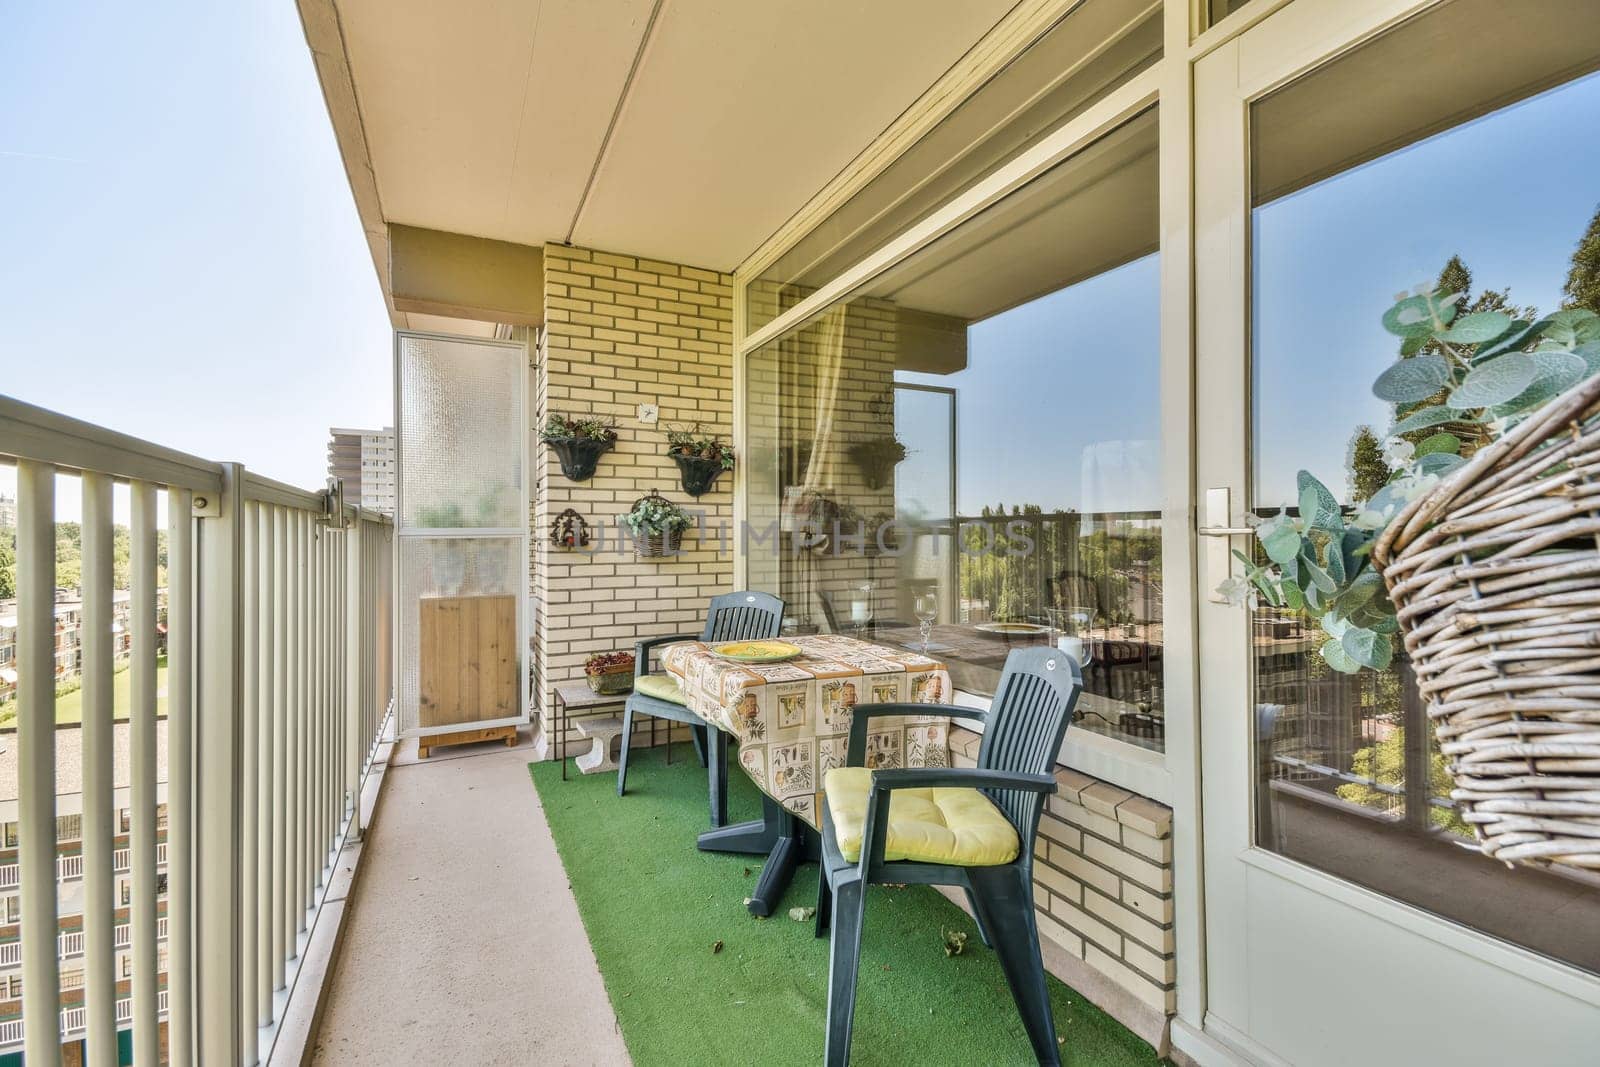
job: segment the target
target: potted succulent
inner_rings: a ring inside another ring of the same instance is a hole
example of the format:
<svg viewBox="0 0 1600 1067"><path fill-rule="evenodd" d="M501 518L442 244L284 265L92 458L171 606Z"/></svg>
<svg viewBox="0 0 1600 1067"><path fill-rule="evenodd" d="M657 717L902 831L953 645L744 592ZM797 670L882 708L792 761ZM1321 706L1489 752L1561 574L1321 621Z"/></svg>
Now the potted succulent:
<svg viewBox="0 0 1600 1067"><path fill-rule="evenodd" d="M679 507L652 490L650 494L637 500L630 511L621 517L621 522L633 533L636 554L643 557L657 557L675 555L678 551L682 535L692 524L692 519Z"/></svg>
<svg viewBox="0 0 1600 1067"><path fill-rule="evenodd" d="M887 485L895 467L909 455L906 446L895 436L869 438L852 444L847 450L847 455L861 472L867 488L874 491Z"/></svg>
<svg viewBox="0 0 1600 1067"><path fill-rule="evenodd" d="M1591 648L1595 625L1585 606L1600 603L1600 504L1588 481L1600 456L1600 315L1575 307L1532 322L1495 309L1461 312L1460 295L1426 289L1401 297L1382 322L1400 341L1399 358L1374 382L1373 394L1396 407L1384 457L1393 474L1359 509L1345 510L1318 478L1300 471L1298 515L1276 515L1255 526L1264 563L1236 552L1246 571L1219 588L1229 598L1303 613L1322 629L1321 657L1336 671L1384 670L1393 661L1395 635L1403 641L1456 787L1451 795L1486 855L1504 861L1600 866L1600 836L1573 827L1600 826L1600 695L1600 665Z"/></svg>
<svg viewBox="0 0 1600 1067"><path fill-rule="evenodd" d="M700 424L688 429L675 428L667 430L668 454L677 464L680 470L683 488L692 497L698 497L709 491L716 480L723 472L732 470L735 464L734 448L714 437L701 434Z"/></svg>
<svg viewBox="0 0 1600 1067"><path fill-rule="evenodd" d="M631 692L635 663L634 655L626 650L591 654L585 661L584 668L587 683L593 692L602 695L616 695Z"/></svg>
<svg viewBox="0 0 1600 1067"><path fill-rule="evenodd" d="M563 474L573 482L587 481L595 472L600 456L614 447L618 435L612 422L596 417L577 418L551 413L540 433L541 439L553 449L559 457Z"/></svg>

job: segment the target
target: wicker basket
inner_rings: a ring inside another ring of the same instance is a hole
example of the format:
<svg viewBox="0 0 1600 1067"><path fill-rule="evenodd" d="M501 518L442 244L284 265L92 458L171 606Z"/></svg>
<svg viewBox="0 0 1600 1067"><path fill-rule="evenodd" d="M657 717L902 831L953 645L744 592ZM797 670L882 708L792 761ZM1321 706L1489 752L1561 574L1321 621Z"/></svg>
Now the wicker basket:
<svg viewBox="0 0 1600 1067"><path fill-rule="evenodd" d="M663 532L633 536L636 555L642 557L666 557L678 554L682 538L681 532Z"/></svg>
<svg viewBox="0 0 1600 1067"><path fill-rule="evenodd" d="M630 530L636 556L641 557L663 557L677 555L684 535L682 530L641 534ZM636 500L630 510L630 514L648 502L656 502L662 505L671 505L669 501L655 490L651 490L647 495Z"/></svg>
<svg viewBox="0 0 1600 1067"><path fill-rule="evenodd" d="M1600 418L1599 376L1541 409L1501 439L1485 447L1427 495L1409 505L1389 525L1373 551L1395 605L1421 692L1455 783L1452 795L1486 855L1501 860L1600 869Z"/></svg>

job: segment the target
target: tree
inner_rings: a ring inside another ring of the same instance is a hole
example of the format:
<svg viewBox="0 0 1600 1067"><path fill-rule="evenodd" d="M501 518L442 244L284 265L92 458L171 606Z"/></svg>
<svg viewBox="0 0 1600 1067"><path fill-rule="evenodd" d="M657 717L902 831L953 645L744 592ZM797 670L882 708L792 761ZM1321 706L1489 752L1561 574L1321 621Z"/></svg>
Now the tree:
<svg viewBox="0 0 1600 1067"><path fill-rule="evenodd" d="M1600 313L1600 208L1597 209L1572 256L1570 269L1564 288L1565 299L1564 306L1571 308L1582 308Z"/></svg>
<svg viewBox="0 0 1600 1067"><path fill-rule="evenodd" d="M57 523L55 528L56 534L56 562L55 585L58 589L76 590L81 588L81 526L76 523Z"/></svg>
<svg viewBox="0 0 1600 1067"><path fill-rule="evenodd" d="M1539 316L1537 308L1530 306L1519 307L1512 302L1509 289L1501 290L1486 290L1474 298L1472 294L1472 272L1458 254L1453 254L1442 269L1434 286L1436 292L1463 294L1460 304L1461 312L1504 311L1513 317L1535 322ZM1423 350L1432 350L1433 345Z"/></svg>
<svg viewBox="0 0 1600 1067"><path fill-rule="evenodd" d="M1390 481L1393 473L1385 463L1382 445L1377 435L1369 425L1359 426L1350 441L1347 463L1351 503L1358 503L1370 499Z"/></svg>
<svg viewBox="0 0 1600 1067"><path fill-rule="evenodd" d="M16 575L15 530L9 527L0 527L0 599L10 599L16 597Z"/></svg>
<svg viewBox="0 0 1600 1067"><path fill-rule="evenodd" d="M1405 785L1406 752L1404 728L1398 728L1372 746L1362 748L1353 753L1351 771L1353 775L1383 786L1398 787ZM1334 792L1345 801L1378 811L1394 812L1403 805L1403 800L1393 792L1381 790L1363 782L1339 785ZM1473 835L1472 829L1453 808L1430 806L1427 817L1432 826L1469 840ZM1446 759L1435 751L1428 757L1429 791L1433 797L1449 797L1453 782Z"/></svg>

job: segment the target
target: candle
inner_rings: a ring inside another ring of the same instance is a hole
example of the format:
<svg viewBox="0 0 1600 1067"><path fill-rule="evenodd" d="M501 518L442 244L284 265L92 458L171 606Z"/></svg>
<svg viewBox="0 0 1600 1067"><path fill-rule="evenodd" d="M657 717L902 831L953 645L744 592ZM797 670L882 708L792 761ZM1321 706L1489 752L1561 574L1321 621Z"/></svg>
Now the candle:
<svg viewBox="0 0 1600 1067"><path fill-rule="evenodd" d="M868 619L869 604L864 600L857 600L852 603L851 617L853 622L860 623L865 623Z"/></svg>
<svg viewBox="0 0 1600 1067"><path fill-rule="evenodd" d="M1074 636L1062 635L1057 639L1057 646L1059 650L1068 656L1081 666L1085 663L1087 658L1085 644L1082 638Z"/></svg>

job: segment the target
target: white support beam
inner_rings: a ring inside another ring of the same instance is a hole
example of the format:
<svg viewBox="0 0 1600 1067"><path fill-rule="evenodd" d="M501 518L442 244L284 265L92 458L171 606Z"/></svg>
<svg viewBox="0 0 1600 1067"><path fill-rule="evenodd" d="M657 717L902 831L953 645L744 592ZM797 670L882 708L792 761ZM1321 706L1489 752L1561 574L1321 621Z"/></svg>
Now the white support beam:
<svg viewBox="0 0 1600 1067"><path fill-rule="evenodd" d="M242 467L225 464L219 514L198 520L200 576L199 706L195 721L195 807L196 815L195 866L195 954L196 1056L199 1063L231 1063L238 1059L243 1040L240 1008L241 914L240 858L242 739L241 732L242 696L241 647Z"/></svg>

